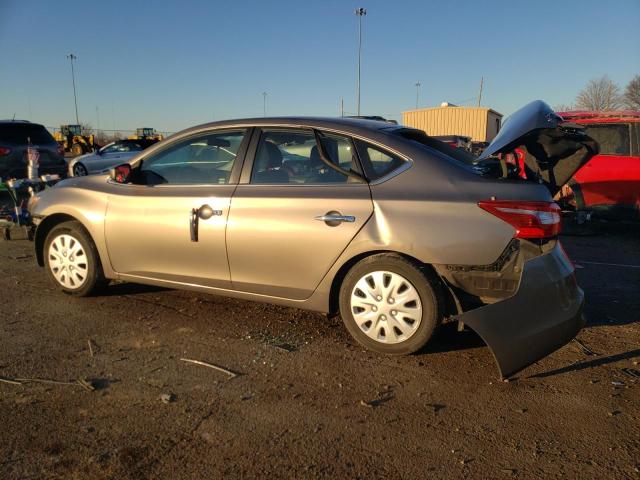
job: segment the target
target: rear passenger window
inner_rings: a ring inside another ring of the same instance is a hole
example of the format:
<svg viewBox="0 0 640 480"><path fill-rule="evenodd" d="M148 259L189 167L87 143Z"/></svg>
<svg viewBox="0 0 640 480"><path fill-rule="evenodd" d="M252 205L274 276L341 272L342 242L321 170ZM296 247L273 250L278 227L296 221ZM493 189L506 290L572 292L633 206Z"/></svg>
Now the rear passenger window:
<svg viewBox="0 0 640 480"><path fill-rule="evenodd" d="M392 172L405 163L405 160L391 153L372 145L362 141L356 140L357 149L368 179L371 181L378 179Z"/></svg>
<svg viewBox="0 0 640 480"><path fill-rule="evenodd" d="M586 133L600 144L600 154L607 155L613 155L630 156L630 131L628 124L603 124L601 125L590 125L586 127Z"/></svg>
<svg viewBox="0 0 640 480"><path fill-rule="evenodd" d="M262 133L252 170L251 183L256 184L326 184L347 183L354 182L353 178L333 169L322 160L317 145L314 133L309 130L271 130L265 129ZM323 133L322 138L324 147L332 163L347 171L352 170L358 172L357 163L354 147L349 138L333 134Z"/></svg>

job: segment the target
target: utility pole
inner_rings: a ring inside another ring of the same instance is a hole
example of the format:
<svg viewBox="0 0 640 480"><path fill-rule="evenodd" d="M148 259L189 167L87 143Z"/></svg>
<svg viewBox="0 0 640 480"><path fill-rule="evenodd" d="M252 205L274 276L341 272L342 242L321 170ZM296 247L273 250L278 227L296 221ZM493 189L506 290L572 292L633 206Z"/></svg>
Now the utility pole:
<svg viewBox="0 0 640 480"><path fill-rule="evenodd" d="M96 111L97 121L96 135L99 135L100 126L100 122L99 107L97 106L95 107Z"/></svg>
<svg viewBox="0 0 640 480"><path fill-rule="evenodd" d="M421 84L419 81L415 83L416 91L416 109L418 109L419 103L419 93L421 85Z"/></svg>
<svg viewBox="0 0 640 480"><path fill-rule="evenodd" d="M263 93L262 91L263 101L263 116L266 117L266 99L268 94L265 90Z"/></svg>
<svg viewBox="0 0 640 480"><path fill-rule="evenodd" d="M482 106L481 105L482 94L483 88L483 75L481 78L479 93L478 100L478 107Z"/></svg>
<svg viewBox="0 0 640 480"><path fill-rule="evenodd" d="M74 60L77 60L77 56L76 56L72 53L66 56L68 57L66 58L70 59L72 75L73 88L74 96L75 109L76 117L76 121L78 125L80 124L78 114L77 102L76 91L75 78L74 67L74 63L73 65Z"/></svg>
<svg viewBox="0 0 640 480"><path fill-rule="evenodd" d="M358 16L359 25L358 32L358 53L357 76L357 89L356 98L357 116L360 116L361 111L360 106L360 94L361 72L361 63L362 41L362 17L366 15L366 10L363 8L357 8L355 11L356 16Z"/></svg>
<svg viewBox="0 0 640 480"><path fill-rule="evenodd" d="M344 117L344 98L341 98L341 117Z"/></svg>

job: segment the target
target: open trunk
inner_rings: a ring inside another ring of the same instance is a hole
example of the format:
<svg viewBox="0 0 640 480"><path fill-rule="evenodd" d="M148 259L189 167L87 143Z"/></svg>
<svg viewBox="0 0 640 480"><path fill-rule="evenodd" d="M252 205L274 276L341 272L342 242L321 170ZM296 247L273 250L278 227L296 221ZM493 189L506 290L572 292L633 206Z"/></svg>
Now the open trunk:
<svg viewBox="0 0 640 480"><path fill-rule="evenodd" d="M599 150L597 142L585 134L584 126L566 122L543 101L537 100L528 104L510 116L499 133L474 163L474 167L480 174L497 178L520 178L545 184L554 197L574 174L578 170L592 157L597 154ZM523 162L508 163L505 159L506 154L512 153L517 150L521 151L514 158L522 158Z"/></svg>

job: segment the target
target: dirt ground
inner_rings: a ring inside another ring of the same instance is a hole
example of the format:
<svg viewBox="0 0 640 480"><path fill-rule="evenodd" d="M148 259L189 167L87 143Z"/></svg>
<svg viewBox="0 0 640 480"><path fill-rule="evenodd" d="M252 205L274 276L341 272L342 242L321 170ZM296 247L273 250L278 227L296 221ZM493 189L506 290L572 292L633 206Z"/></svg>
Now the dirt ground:
<svg viewBox="0 0 640 480"><path fill-rule="evenodd" d="M340 320L302 311L206 295L125 284L112 285L103 296L79 299L55 292L35 262L30 241L14 240L0 244L0 376L4 379L45 379L68 383L0 382L0 479L53 478L76 479L291 478L582 478L640 478L640 379L632 375L640 373L640 244L638 232L565 237L562 242L577 266L578 283L586 290L588 323L578 339L506 382L499 381L491 353L472 331L457 333L454 325L443 327L424 352L409 357L389 358L363 350L350 339ZM218 370L184 362L181 358L198 359L239 373L235 379ZM93 391L75 383L85 379Z"/></svg>

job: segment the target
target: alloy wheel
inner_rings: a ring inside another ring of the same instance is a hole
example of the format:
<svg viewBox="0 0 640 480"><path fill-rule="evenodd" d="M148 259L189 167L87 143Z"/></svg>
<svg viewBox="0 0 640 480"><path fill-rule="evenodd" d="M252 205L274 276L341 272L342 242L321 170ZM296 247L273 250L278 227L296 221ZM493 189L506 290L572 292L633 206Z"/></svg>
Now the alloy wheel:
<svg viewBox="0 0 640 480"><path fill-rule="evenodd" d="M88 175L87 169L86 168L83 164L79 163L78 163L73 166L73 170L74 176L84 176Z"/></svg>

